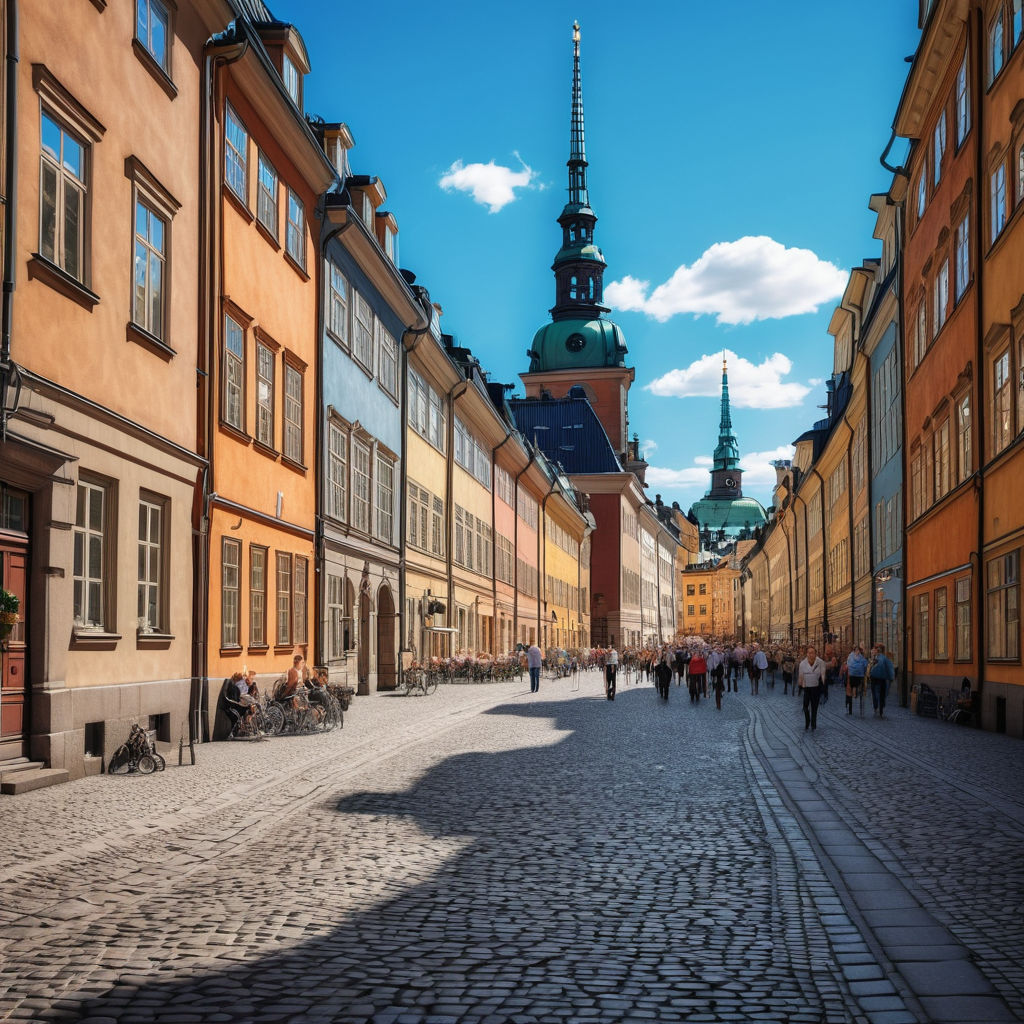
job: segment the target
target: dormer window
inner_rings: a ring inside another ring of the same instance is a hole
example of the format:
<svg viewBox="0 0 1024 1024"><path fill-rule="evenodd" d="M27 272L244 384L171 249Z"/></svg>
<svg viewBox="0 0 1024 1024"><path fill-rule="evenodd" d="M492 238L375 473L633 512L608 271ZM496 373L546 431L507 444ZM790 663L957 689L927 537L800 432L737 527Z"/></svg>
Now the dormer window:
<svg viewBox="0 0 1024 1024"><path fill-rule="evenodd" d="M398 264L398 233L390 227L385 227L385 250L388 257L396 267Z"/></svg>
<svg viewBox="0 0 1024 1024"><path fill-rule="evenodd" d="M287 54L282 54L282 78L287 92L297 107L301 110L301 77L297 68Z"/></svg>
<svg viewBox="0 0 1024 1024"><path fill-rule="evenodd" d="M362 216L365 226L372 232L374 232L374 221L375 211L371 200L367 192L362 192Z"/></svg>

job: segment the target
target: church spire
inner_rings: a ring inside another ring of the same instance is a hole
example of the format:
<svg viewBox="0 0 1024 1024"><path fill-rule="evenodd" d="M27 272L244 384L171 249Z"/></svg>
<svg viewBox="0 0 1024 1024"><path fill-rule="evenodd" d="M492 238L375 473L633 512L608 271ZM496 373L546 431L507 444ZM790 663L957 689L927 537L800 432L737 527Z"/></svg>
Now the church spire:
<svg viewBox="0 0 1024 1024"><path fill-rule="evenodd" d="M721 411L718 445L714 454L714 469L719 470L737 470L739 463L738 442L733 432L731 417L728 382L727 362L723 353Z"/></svg>
<svg viewBox="0 0 1024 1024"><path fill-rule="evenodd" d="M569 169L569 203L577 206L590 207L586 180L587 161L585 151L585 137L580 65L580 27L578 22L574 22L573 29L574 55L573 71L570 146L570 156L567 165Z"/></svg>

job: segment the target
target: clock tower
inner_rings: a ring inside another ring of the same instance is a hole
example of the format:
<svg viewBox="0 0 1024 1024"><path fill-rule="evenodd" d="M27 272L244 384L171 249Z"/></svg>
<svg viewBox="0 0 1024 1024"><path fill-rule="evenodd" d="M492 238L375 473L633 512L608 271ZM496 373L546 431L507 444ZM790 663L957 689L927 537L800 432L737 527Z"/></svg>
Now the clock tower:
<svg viewBox="0 0 1024 1024"><path fill-rule="evenodd" d="M729 399L727 364L723 357L721 411L718 443L715 449L712 473L712 486L706 497L713 499L733 499L742 497L742 471L739 465L739 453L738 442L733 432Z"/></svg>
<svg viewBox="0 0 1024 1024"><path fill-rule="evenodd" d="M617 455L624 455L628 446L628 422L627 395L636 371L625 365L626 345L622 329L604 316L610 311L603 303L603 276L607 265L601 249L595 242L596 217L589 200L580 63L580 27L574 22L570 150L568 166L568 200L557 220L561 230L561 245L552 264L556 288L555 303L550 312L552 321L538 330L527 354L530 360L529 372L520 375L528 397L541 397L545 392L556 398L565 397L573 386L583 387Z"/></svg>

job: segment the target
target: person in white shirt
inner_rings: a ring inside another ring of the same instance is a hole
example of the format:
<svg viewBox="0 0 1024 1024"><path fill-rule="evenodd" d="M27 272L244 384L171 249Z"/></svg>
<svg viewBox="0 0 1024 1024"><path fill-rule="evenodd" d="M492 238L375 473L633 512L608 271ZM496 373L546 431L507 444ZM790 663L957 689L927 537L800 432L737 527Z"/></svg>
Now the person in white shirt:
<svg viewBox="0 0 1024 1024"><path fill-rule="evenodd" d="M606 696L608 700L614 700L615 696L617 669L619 661L619 657L616 649L613 647L608 650L605 659L606 691Z"/></svg>
<svg viewBox="0 0 1024 1024"><path fill-rule="evenodd" d="M816 721L819 702L824 683L826 666L824 661L818 656L815 648L811 645L807 649L805 658L799 663L797 684L803 692L803 708L805 720L805 730L816 730Z"/></svg>
<svg viewBox="0 0 1024 1024"><path fill-rule="evenodd" d="M543 655L537 644L532 644L527 651L527 664L530 676L531 692L534 693L539 692L540 677L543 660Z"/></svg>
<svg viewBox="0 0 1024 1024"><path fill-rule="evenodd" d="M753 695L758 695L759 691L759 682L763 672L767 669L767 658L764 652L757 643L755 643L751 669L751 686Z"/></svg>

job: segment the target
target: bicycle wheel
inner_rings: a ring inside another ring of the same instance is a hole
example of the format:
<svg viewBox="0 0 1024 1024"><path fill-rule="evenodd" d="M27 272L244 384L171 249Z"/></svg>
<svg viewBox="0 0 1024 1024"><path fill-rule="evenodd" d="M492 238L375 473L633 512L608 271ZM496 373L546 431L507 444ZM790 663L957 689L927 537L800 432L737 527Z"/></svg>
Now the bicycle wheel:
<svg viewBox="0 0 1024 1024"><path fill-rule="evenodd" d="M156 771L164 771L166 768L166 759L160 754L155 751L150 755L154 761Z"/></svg>
<svg viewBox="0 0 1024 1024"><path fill-rule="evenodd" d="M411 679L416 671L412 669L407 669L402 674L396 686L396 693L403 696L407 696L410 691Z"/></svg>
<svg viewBox="0 0 1024 1024"><path fill-rule="evenodd" d="M266 707L263 711L264 730L266 735L273 736L281 732L284 726L284 714L279 705L271 704Z"/></svg>
<svg viewBox="0 0 1024 1024"><path fill-rule="evenodd" d="M156 763L152 755L148 754L143 754L138 761L138 771L142 774L147 775L153 773L156 769Z"/></svg>
<svg viewBox="0 0 1024 1024"><path fill-rule="evenodd" d="M425 695L433 694L438 689L438 681L436 676L430 676L421 681L422 690Z"/></svg>

